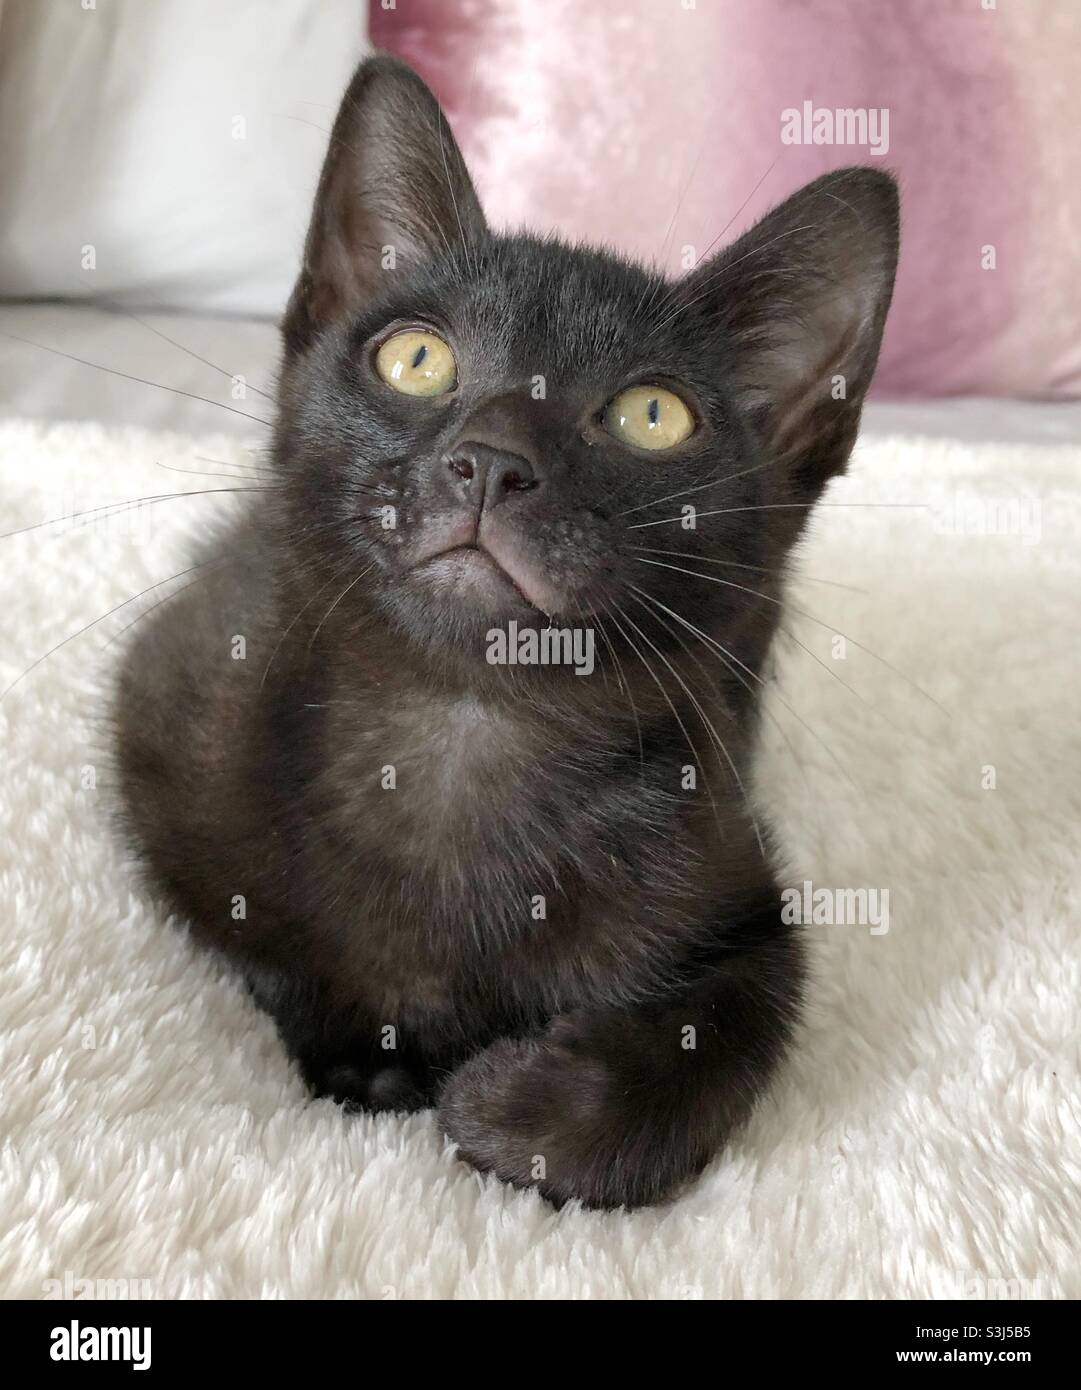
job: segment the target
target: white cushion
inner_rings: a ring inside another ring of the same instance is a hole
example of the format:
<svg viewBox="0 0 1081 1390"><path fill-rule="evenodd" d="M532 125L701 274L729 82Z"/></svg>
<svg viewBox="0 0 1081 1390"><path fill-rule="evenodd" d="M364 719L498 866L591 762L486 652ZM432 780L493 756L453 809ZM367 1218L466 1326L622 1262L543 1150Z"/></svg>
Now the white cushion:
<svg viewBox="0 0 1081 1390"><path fill-rule="evenodd" d="M367 41L365 0L121 0L4 0L0 35L0 296L110 296L126 303L259 315L279 315L295 277L310 205L336 104Z"/></svg>

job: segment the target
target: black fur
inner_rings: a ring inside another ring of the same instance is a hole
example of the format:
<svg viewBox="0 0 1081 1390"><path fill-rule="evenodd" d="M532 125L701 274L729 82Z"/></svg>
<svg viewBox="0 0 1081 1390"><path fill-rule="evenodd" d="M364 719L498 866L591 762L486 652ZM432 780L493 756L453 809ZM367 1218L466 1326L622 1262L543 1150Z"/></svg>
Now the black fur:
<svg viewBox="0 0 1081 1390"><path fill-rule="evenodd" d="M767 839L744 798L764 663L777 625L785 561L826 481L845 467L878 351L897 256L897 195L888 176L853 168L814 182L678 284L603 252L488 231L457 148L432 96L407 68L379 57L357 71L333 132L298 283L287 313L271 487L209 552L204 577L139 628L123 668L116 710L127 823L153 874L206 942L234 958L315 1092L371 1109L433 1106L467 1162L552 1198L608 1207L659 1201L708 1161L761 1095L793 1032L804 978L802 943L782 921ZM396 323L435 327L455 349L460 381L447 397L398 396L373 371L373 351ZM696 432L668 454L630 449L603 428L605 404L634 382L669 383L691 406ZM509 620L595 629L597 670L586 679L564 666L489 666L484 634ZM464 580L427 557L479 515L485 543L518 582ZM509 460L529 477L490 505L462 482L463 456ZM246 638L246 660L231 659L233 636ZM670 519L695 506L695 530Z"/></svg>

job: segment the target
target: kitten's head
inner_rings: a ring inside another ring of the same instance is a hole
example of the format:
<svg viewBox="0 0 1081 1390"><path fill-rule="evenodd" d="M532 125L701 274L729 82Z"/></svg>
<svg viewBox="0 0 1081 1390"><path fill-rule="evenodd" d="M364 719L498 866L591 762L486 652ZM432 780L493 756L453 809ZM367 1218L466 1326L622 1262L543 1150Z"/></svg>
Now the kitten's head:
<svg viewBox="0 0 1081 1390"><path fill-rule="evenodd" d="M451 131L428 88L405 66L383 56L363 63L347 92L330 140L299 278L284 321L283 406L276 455L285 476L289 536L344 587L354 576L366 603L411 641L483 661L485 632L504 622L604 623L629 639L645 630L662 651L674 644L674 615L716 634L747 609L746 588L773 591L776 572L828 478L845 468L878 352L896 265L898 207L893 179L861 167L827 175L798 192L732 245L675 282L607 252L490 231Z"/></svg>

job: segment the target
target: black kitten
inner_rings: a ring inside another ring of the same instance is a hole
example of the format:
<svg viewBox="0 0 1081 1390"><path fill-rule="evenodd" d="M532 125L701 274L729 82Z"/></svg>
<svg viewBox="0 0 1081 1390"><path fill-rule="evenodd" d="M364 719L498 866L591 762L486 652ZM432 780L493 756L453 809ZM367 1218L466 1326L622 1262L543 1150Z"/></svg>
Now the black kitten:
<svg viewBox="0 0 1081 1390"><path fill-rule="evenodd" d="M766 655L777 626L784 564L827 480L845 467L878 351L897 261L897 193L890 177L856 168L819 178L678 284L606 253L488 230L460 155L434 98L406 67L379 57L359 68L335 123L297 285L287 310L272 487L209 555L203 579L140 627L119 684L118 747L128 824L154 875L205 941L234 957L316 1094L372 1109L431 1106L468 1163L549 1196L605 1207L656 1202L704 1166L761 1095L793 1032L804 975L802 944L785 924L763 834L744 795ZM549 629L575 636L592 659L526 665ZM522 662L492 661L494 632Z"/></svg>

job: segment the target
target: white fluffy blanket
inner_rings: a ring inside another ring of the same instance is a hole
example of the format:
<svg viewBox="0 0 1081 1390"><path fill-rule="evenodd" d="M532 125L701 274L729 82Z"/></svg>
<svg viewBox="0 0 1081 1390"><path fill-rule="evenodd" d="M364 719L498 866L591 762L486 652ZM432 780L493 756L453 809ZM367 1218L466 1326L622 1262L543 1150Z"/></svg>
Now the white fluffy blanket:
<svg viewBox="0 0 1081 1390"><path fill-rule="evenodd" d="M981 447L900 438L862 445L851 477L832 491L805 549L792 601L827 625L793 614L780 651L779 680L761 759L760 798L782 834L794 883L889 889L889 928L812 925L817 983L799 1052L750 1126L680 1201L635 1215L561 1211L469 1172L442 1143L431 1118L349 1117L305 1095L269 1024L138 888L107 821L111 779L99 696L121 648L108 640L170 585L111 615L31 669L0 703L0 899L4 921L0 1001L0 1291L33 1298L63 1289L172 1296L580 1297L1081 1295L1081 1116L1078 1009L1081 980L1081 450L1067 446ZM185 538L232 501L210 496L166 501L95 524L46 528L0 542L0 684L6 686L52 646L147 585L185 567ZM0 427L0 532L120 499L230 483L171 472L244 457L232 441L12 422Z"/></svg>

